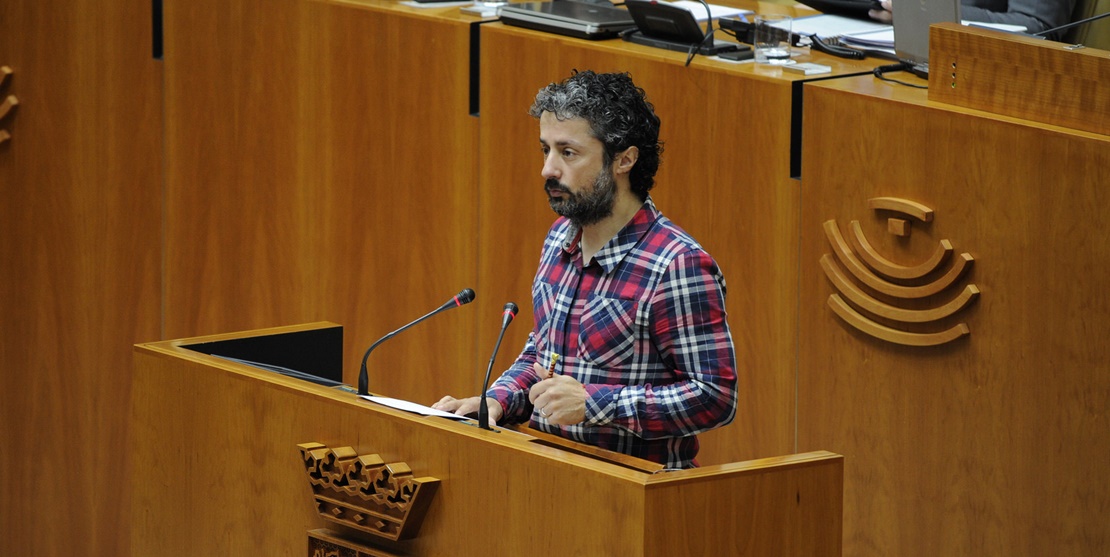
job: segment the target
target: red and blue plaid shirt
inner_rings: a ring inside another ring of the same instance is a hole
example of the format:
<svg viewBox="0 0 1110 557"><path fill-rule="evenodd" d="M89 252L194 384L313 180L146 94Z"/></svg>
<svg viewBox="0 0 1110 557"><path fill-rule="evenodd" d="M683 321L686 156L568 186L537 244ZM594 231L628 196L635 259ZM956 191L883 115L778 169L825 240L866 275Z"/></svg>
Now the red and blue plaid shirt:
<svg viewBox="0 0 1110 557"><path fill-rule="evenodd" d="M504 406L504 423L519 423L529 419L531 427L599 447L662 463L668 468L696 467L697 433L732 422L737 400L734 350L724 306L725 280L713 259L690 236L656 210L650 197L629 223L585 267L579 243L580 231L565 218L558 219L547 234L533 288L534 327L520 356L487 392ZM570 375L584 385L588 393L585 421L571 426L552 425L528 401L528 389L541 379L531 369L535 361L547 367L553 352L560 356L555 372Z"/></svg>

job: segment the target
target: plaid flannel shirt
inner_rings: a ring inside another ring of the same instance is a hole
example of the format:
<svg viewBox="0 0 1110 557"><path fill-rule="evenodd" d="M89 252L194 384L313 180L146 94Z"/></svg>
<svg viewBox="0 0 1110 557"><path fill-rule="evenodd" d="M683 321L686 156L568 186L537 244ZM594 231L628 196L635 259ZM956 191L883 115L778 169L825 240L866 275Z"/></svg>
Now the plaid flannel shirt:
<svg viewBox="0 0 1110 557"><path fill-rule="evenodd" d="M724 278L713 259L685 232L658 212L650 197L629 223L583 268L579 229L563 217L557 220L547 234L533 288L534 327L518 360L486 392L502 404L505 424L530 420L531 427L599 447L662 463L668 468L696 467L697 433L730 423L735 414L737 397L734 348L726 318ZM570 375L584 385L588 394L584 422L569 426L553 425L543 418L528 400L528 389L541 379L531 370L534 361L547 366L553 353L561 356L555 372Z"/></svg>

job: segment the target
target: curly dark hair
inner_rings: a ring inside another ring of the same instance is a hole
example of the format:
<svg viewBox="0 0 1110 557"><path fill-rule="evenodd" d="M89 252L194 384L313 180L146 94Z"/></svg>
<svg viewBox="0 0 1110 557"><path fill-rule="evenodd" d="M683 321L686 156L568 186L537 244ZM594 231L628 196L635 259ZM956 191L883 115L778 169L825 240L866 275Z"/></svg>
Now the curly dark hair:
<svg viewBox="0 0 1110 557"><path fill-rule="evenodd" d="M609 167L617 154L632 146L638 147L638 158L630 173L631 191L644 201L654 184L654 176L660 166L663 143L658 139L661 123L643 89L635 86L629 73L598 73L588 70L575 72L561 83L551 83L539 91L528 113L537 119L545 112L551 112L560 120L582 118L589 123L593 136L603 143L605 151L604 162Z"/></svg>

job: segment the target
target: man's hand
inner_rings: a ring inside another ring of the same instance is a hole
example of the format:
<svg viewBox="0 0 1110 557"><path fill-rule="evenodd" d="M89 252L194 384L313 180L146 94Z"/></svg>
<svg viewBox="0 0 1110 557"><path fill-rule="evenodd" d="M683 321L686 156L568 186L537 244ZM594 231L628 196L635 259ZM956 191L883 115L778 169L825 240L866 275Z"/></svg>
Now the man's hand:
<svg viewBox="0 0 1110 557"><path fill-rule="evenodd" d="M434 409L458 415L476 414L478 412L480 400L477 396L464 399L456 399L450 396L445 396L431 406ZM491 397L487 397L487 402L489 413L489 425L494 426L499 421L503 414L503 409L500 403L495 399Z"/></svg>
<svg viewBox="0 0 1110 557"><path fill-rule="evenodd" d="M877 21L885 23L892 23L892 12L893 8L892 4L892 0L881 0L881 9L871 9L868 13L869 17Z"/></svg>
<svg viewBox="0 0 1110 557"><path fill-rule="evenodd" d="M570 425L581 423L585 418L585 401L588 396L584 386L572 377L558 374L551 378L542 380L530 388L529 399L540 415L550 423L558 425ZM542 378L546 375L547 370L537 363L533 367L534 372Z"/></svg>

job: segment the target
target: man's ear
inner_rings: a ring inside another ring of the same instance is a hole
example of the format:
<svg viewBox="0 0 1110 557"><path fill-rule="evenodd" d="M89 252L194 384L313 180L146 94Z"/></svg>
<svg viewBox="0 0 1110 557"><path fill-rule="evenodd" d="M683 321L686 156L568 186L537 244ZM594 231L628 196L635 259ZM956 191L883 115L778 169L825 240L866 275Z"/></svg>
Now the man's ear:
<svg viewBox="0 0 1110 557"><path fill-rule="evenodd" d="M618 153L614 161L614 174L629 174L638 159L639 152L637 146L632 146L619 153Z"/></svg>

